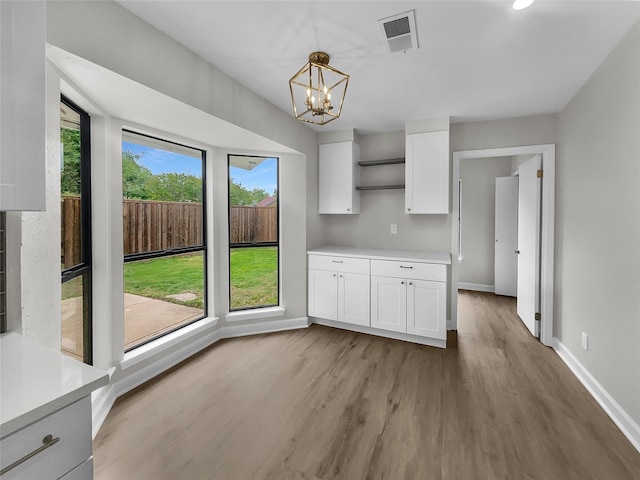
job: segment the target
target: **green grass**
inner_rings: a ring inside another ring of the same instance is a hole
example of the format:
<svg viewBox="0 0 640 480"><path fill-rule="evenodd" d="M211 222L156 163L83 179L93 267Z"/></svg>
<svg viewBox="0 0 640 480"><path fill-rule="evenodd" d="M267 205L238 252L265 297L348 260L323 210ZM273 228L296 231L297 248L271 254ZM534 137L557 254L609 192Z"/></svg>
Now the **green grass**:
<svg viewBox="0 0 640 480"><path fill-rule="evenodd" d="M166 257L126 263L124 267L124 282L125 292L199 308L204 308L203 287L204 275L202 254L187 254L178 256ZM231 309L271 305L278 304L278 252L276 247L256 247L231 249ZM166 298L168 294L192 293L196 295L196 299L184 302Z"/></svg>
<svg viewBox="0 0 640 480"><path fill-rule="evenodd" d="M278 305L278 252L277 247L267 247L251 248L236 248L231 250L230 268L231 272L231 309L272 305Z"/></svg>
<svg viewBox="0 0 640 480"><path fill-rule="evenodd" d="M150 298L154 298L199 308L204 308L204 277L203 254L196 253L125 263L124 268L124 288L125 292ZM180 301L168 298L167 295L180 294L183 293L192 293L196 295L195 300L185 301Z"/></svg>

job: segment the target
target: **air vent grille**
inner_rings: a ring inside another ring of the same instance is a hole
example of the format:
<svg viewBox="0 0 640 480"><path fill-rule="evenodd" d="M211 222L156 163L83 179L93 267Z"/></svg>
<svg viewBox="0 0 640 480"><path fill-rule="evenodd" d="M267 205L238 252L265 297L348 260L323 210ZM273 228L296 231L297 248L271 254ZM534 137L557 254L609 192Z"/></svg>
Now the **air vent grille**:
<svg viewBox="0 0 640 480"><path fill-rule="evenodd" d="M384 27L387 39L393 38L402 35L410 34L411 31L408 17L403 17L401 18L384 23Z"/></svg>
<svg viewBox="0 0 640 480"><path fill-rule="evenodd" d="M418 48L418 44L416 30L415 15L415 11L411 10L400 14L378 20L379 28L388 51L391 53L410 50Z"/></svg>

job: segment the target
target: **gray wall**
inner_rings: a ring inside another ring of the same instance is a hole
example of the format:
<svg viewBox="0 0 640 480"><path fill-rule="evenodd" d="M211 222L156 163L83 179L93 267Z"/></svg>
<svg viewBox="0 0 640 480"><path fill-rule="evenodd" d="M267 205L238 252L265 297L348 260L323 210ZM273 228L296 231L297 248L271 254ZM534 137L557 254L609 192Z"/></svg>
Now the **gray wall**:
<svg viewBox="0 0 640 480"><path fill-rule="evenodd" d="M460 177L462 181L462 254L463 260L458 269L459 282L480 285L490 288L494 287L495 231L495 177L510 177L512 168L512 157L496 157L494 158L467 159L460 161Z"/></svg>
<svg viewBox="0 0 640 480"><path fill-rule="evenodd" d="M317 209L316 181L307 174L307 161L312 171L317 170L317 134L303 124L245 88L175 41L113 2L47 2L47 42L203 111L296 150L304 155L282 155L281 173L282 255L282 290L287 312L285 318L304 318L306 314L306 269L307 231L313 247L323 241ZM40 214L18 214L12 219L13 250L15 261L12 267L13 293L9 303L15 309L21 309L10 328L24 333L56 349L60 347L60 328L59 213L54 209ZM115 237L109 243L113 248L96 259L98 283L113 291L100 291L114 308L102 316L96 328L98 342L96 363L103 368L114 366L122 357L121 332L112 326L122 321L121 301L122 263L117 247L118 241ZM108 162L104 147L102 157L92 158L97 164L93 181L103 184L99 190L112 191L103 195L102 200L114 202L112 207L99 206L112 214L94 216L96 231L108 232L110 225L117 234L121 219L118 215L116 183L103 187L108 180L99 176ZM53 199L60 190L56 175L59 170L59 130L54 129L48 139L48 193ZM48 126L55 126L60 92L59 78L53 71L48 80L58 83L47 93L50 100ZM97 118L95 124L108 124L102 134L109 151L119 149L119 137L109 129L118 123L107 117ZM226 175L217 175L210 179L214 192L226 192ZM210 314L220 316L224 324L224 303L220 302L211 309ZM222 280L220 261L211 281L219 286ZM226 219L223 206L214 204L213 209ZM39 288L41 284L51 285L51 288ZM137 369L146 367L143 361ZM226 160L223 154L218 159Z"/></svg>
<svg viewBox="0 0 640 480"><path fill-rule="evenodd" d="M324 232L324 239L327 244L376 248L395 248L451 252L451 215L404 215L404 190L380 190L361 193L361 211L359 215L321 215ZM450 151L456 151L553 143L557 143L558 116L551 114L503 120L451 124ZM370 160L404 156L404 131L359 135L362 160ZM403 175L403 166L390 166L361 168L361 182L365 184L385 181L392 183ZM391 222L398 225L398 235L389 234Z"/></svg>
<svg viewBox="0 0 640 480"><path fill-rule="evenodd" d="M629 414L640 424L640 57L640 23L638 21L560 114L560 137L557 168L556 249L556 299L557 337ZM589 334L589 351L581 349L581 331Z"/></svg>

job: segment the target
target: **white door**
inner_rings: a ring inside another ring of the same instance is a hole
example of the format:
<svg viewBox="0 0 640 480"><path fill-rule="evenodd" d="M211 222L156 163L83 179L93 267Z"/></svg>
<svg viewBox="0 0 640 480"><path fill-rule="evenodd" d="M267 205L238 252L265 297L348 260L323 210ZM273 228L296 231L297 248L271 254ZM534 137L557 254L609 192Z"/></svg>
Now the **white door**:
<svg viewBox="0 0 640 480"><path fill-rule="evenodd" d="M371 276L371 327L393 331L406 333L406 280L398 278L375 276Z"/></svg>
<svg viewBox="0 0 640 480"><path fill-rule="evenodd" d="M535 155L520 166L519 171L518 220L518 232L517 313L534 337L539 337L539 323L535 321L536 312L539 312L540 247L541 180L537 174L541 167L541 155Z"/></svg>
<svg viewBox="0 0 640 480"><path fill-rule="evenodd" d="M354 324L369 326L370 322L370 279L369 275L350 273L338 273L338 321Z"/></svg>
<svg viewBox="0 0 640 480"><path fill-rule="evenodd" d="M407 293L407 333L439 339L446 339L446 282L441 282L417 280L408 280Z"/></svg>
<svg viewBox="0 0 640 480"><path fill-rule="evenodd" d="M332 320L337 320L337 275L335 272L319 270L309 270L308 293L308 312L309 316Z"/></svg>
<svg viewBox="0 0 640 480"><path fill-rule="evenodd" d="M515 297L517 293L517 272L518 258L516 252L518 248L518 177L500 177L495 179L495 255L494 282L496 294Z"/></svg>

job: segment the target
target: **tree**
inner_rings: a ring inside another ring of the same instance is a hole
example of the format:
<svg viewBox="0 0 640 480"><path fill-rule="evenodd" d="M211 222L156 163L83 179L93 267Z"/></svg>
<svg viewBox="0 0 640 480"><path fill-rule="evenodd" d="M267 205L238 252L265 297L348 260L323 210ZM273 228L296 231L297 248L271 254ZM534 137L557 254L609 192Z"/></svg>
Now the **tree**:
<svg viewBox="0 0 640 480"><path fill-rule="evenodd" d="M61 195L80 195L81 191L80 158L81 158L80 141L80 131L69 128L61 128L60 135L63 148L61 163Z"/></svg>
<svg viewBox="0 0 640 480"><path fill-rule="evenodd" d="M231 179L229 183L229 193L230 205L235 206L251 206L256 204L265 198L269 196L268 192L259 188L255 188L251 190L246 189L240 182L236 183Z"/></svg>
<svg viewBox="0 0 640 480"><path fill-rule="evenodd" d="M133 199L150 199L149 188L149 183L154 175L149 169L139 164L140 154L135 154L128 151L123 151L122 156L122 174L123 194L124 198Z"/></svg>
<svg viewBox="0 0 640 480"><path fill-rule="evenodd" d="M190 202L202 203L202 183L201 179L193 175L180 173L162 173L151 177L147 183L149 196L150 199L161 201Z"/></svg>

